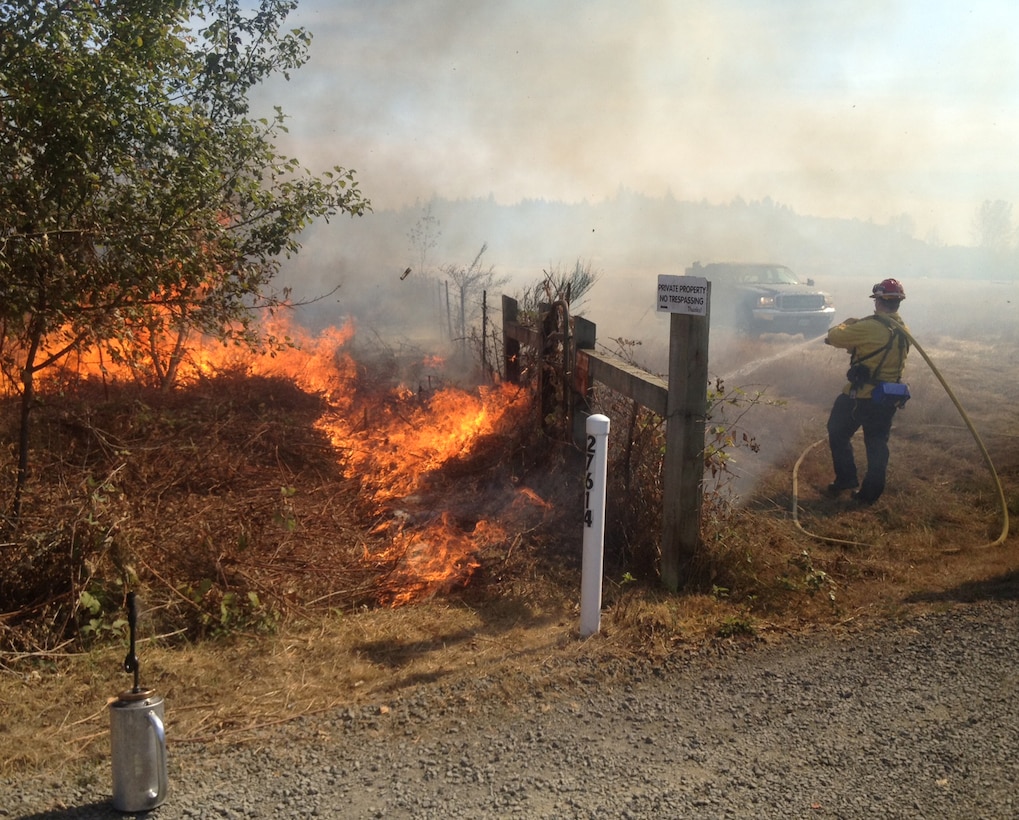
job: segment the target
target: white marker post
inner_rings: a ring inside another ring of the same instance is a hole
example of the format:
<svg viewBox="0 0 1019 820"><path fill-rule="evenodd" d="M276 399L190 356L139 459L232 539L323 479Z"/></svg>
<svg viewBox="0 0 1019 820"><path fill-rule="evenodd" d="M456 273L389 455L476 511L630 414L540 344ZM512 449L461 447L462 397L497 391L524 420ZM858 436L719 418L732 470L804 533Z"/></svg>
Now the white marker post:
<svg viewBox="0 0 1019 820"><path fill-rule="evenodd" d="M596 413L586 420L586 446L585 505L582 570L580 635L585 638L599 632L600 624L604 554L604 532L608 435L611 422L607 416Z"/></svg>

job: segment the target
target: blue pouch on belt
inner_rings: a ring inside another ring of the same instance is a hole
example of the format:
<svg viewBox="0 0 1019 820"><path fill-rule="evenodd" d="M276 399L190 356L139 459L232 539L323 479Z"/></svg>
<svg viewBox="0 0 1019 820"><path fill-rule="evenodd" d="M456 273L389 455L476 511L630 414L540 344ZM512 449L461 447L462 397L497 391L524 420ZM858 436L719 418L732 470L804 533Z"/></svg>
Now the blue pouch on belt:
<svg viewBox="0 0 1019 820"><path fill-rule="evenodd" d="M904 383L892 382L878 382L874 388L871 397L873 401L885 404L890 404L900 408L904 407L910 396L908 385Z"/></svg>

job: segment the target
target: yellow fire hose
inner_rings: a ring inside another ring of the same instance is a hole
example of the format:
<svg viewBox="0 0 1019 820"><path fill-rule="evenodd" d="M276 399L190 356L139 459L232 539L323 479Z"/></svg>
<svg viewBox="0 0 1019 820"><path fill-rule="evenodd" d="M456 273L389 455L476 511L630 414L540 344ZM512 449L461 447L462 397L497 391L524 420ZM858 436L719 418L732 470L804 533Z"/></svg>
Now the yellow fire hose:
<svg viewBox="0 0 1019 820"><path fill-rule="evenodd" d="M940 383L955 406L973 437L992 476L997 492L1002 514L1002 529L998 538L980 548L994 547L1003 544L1009 534L1009 515L1006 497L1000 480L987 449L961 404L941 373L921 346L908 332L904 331L906 338L923 358ZM820 439L807 447L797 460L793 468L792 491L792 515L795 526L809 537L828 542L856 546L867 546L859 542L820 535L806 530L799 521L798 512L798 474L800 466L809 452L819 445L825 443L828 439Z"/></svg>

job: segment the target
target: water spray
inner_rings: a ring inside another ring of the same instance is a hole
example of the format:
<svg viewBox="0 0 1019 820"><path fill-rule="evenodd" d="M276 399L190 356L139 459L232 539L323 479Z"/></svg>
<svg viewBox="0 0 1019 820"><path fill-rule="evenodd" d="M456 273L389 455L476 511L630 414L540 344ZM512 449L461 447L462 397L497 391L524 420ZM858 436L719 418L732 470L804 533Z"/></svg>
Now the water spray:
<svg viewBox="0 0 1019 820"><path fill-rule="evenodd" d="M752 372L766 365L771 364L800 350L823 338L824 334L809 338L800 343L784 348L777 353L767 357L755 360L721 377L722 382L728 382Z"/></svg>

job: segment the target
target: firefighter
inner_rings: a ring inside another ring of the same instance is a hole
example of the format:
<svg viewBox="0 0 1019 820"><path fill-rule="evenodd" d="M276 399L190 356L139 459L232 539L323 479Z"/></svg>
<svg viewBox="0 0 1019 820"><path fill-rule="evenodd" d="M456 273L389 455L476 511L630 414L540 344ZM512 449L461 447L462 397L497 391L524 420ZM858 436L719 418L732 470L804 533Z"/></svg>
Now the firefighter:
<svg viewBox="0 0 1019 820"><path fill-rule="evenodd" d="M844 491L851 490L853 499L862 504L872 505L884 492L889 458L888 442L895 412L908 398L908 388L900 382L909 347L908 330L897 312L905 296L903 285L895 279L887 279L873 286L874 314L863 319L850 318L829 330L824 343L850 352L850 368L847 374L848 382L833 404L827 424L828 436L835 477L825 493L834 498ZM859 481L851 439L862 426L867 463L862 485Z"/></svg>

